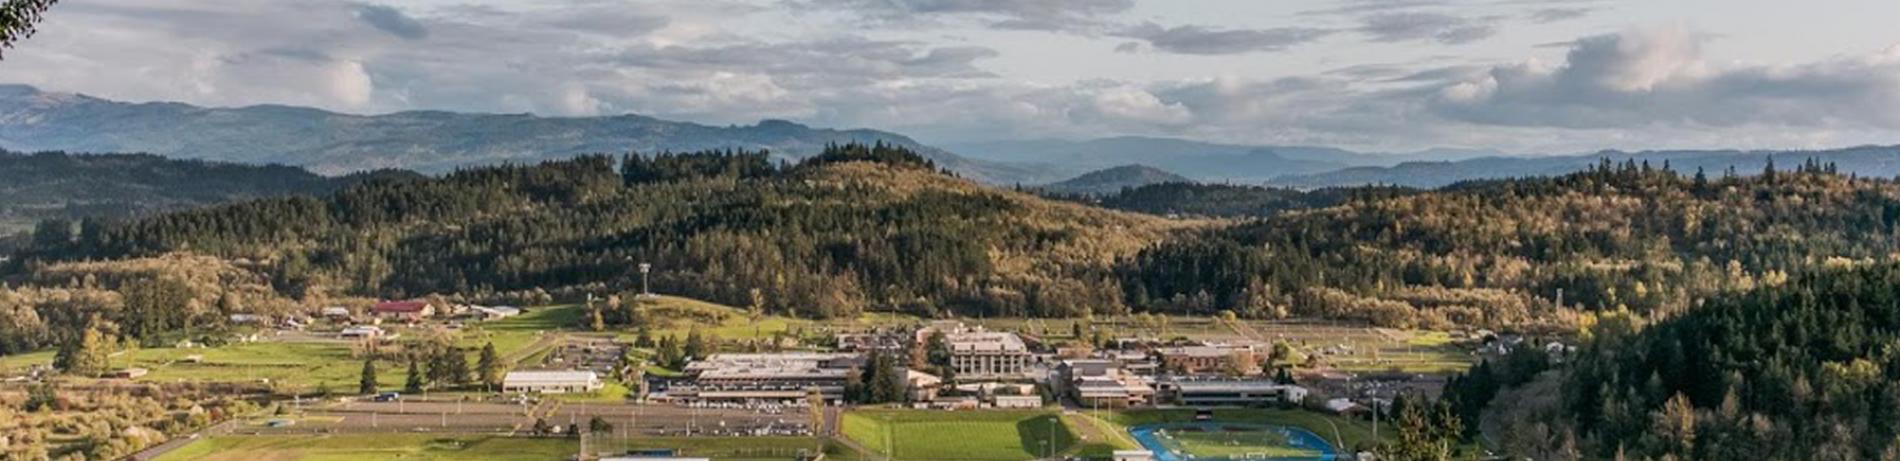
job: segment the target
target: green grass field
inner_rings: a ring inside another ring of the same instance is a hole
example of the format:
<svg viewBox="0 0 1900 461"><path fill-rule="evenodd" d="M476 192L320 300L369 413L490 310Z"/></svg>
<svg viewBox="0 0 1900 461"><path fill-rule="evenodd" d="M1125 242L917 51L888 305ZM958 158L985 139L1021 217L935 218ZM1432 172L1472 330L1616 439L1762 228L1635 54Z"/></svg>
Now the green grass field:
<svg viewBox="0 0 1900 461"><path fill-rule="evenodd" d="M558 438L516 438L493 436L457 436L410 434L373 434L369 435L275 436L230 436L205 438L160 457L157 461L205 460L210 461L370 461L393 460L413 461L484 460L520 461L559 461L572 459L579 447L575 440ZM604 437L591 439L590 447L603 454L618 453L628 449L675 449L680 455L737 461L779 461L794 458L799 451L821 449L819 443L809 438L787 437L754 437L738 438L684 437L619 439Z"/></svg>
<svg viewBox="0 0 1900 461"><path fill-rule="evenodd" d="M965 411L961 412L888 410L866 410L847 413L842 422L844 435L871 450L896 460L911 461L962 460L977 461L1016 461L1042 457L1045 452L1060 454L1083 448L1071 428L1053 412L1033 411Z"/></svg>
<svg viewBox="0 0 1900 461"><path fill-rule="evenodd" d="M1287 410L1277 409L1220 409L1214 411L1214 420L1222 422L1266 424L1301 428L1313 432L1333 444L1341 452L1373 442L1371 422L1334 416L1298 409ZM1090 416L1101 422L1111 425L1121 434L1126 434L1129 427L1158 423L1193 421L1194 411L1184 409L1168 409L1164 410L1136 410L1091 412ZM1124 438L1119 448L1128 449L1137 447L1132 439ZM1391 436L1392 432L1385 432L1381 435Z"/></svg>
<svg viewBox="0 0 1900 461"><path fill-rule="evenodd" d="M262 341L203 348L142 348L122 352L112 357L111 364L113 368L140 367L151 371L139 381L160 382L261 382L267 379L282 391L308 392L326 384L334 393L355 393L363 361L352 356L350 344L342 342L284 342ZM482 344L493 342L503 357L529 346L545 331L560 330L576 321L580 310L569 305L534 309L514 318L476 324L457 334L457 344L469 349L469 362L474 364ZM53 357L51 350L0 358L0 371L19 370L33 364L50 364ZM406 365L382 360L378 365L378 383L382 389L401 388L405 377ZM185 360L192 355L202 359L194 363Z"/></svg>
<svg viewBox="0 0 1900 461"><path fill-rule="evenodd" d="M205 348L145 348L122 352L111 358L113 368L138 367L149 369L151 373L138 380L152 382L258 382L268 380L280 389L309 391L326 384L335 392L345 393L354 392L362 366L362 360L352 357L348 344L328 343L256 342ZM0 370L17 370L34 363L47 364L52 361L52 352L37 352L0 359ZM393 363L378 363L378 383L385 387L401 387L405 369ZM203 359L193 364L185 359L191 356L199 356Z"/></svg>
<svg viewBox="0 0 1900 461"><path fill-rule="evenodd" d="M450 436L407 434L377 434L373 435L305 436L246 436L212 437L197 441L156 459L160 461L372 461L389 460L420 461L442 461L475 459L509 461L554 461L570 459L579 447L575 441L566 439L539 439L484 436Z"/></svg>
<svg viewBox="0 0 1900 461"><path fill-rule="evenodd" d="M535 351L523 350L536 345L536 341L544 337L547 333L573 329L579 322L584 310L576 305L555 305L527 309L522 315L499 320L475 323L457 334L457 345L471 351L471 364L476 357L472 354L488 343L493 343L499 356L506 358L520 358L524 355L532 355Z"/></svg>
<svg viewBox="0 0 1900 461"><path fill-rule="evenodd" d="M1278 431L1227 431L1215 432L1193 431L1170 431L1166 443L1182 452L1203 458L1273 458L1310 457L1320 454L1317 450L1291 448L1286 437Z"/></svg>

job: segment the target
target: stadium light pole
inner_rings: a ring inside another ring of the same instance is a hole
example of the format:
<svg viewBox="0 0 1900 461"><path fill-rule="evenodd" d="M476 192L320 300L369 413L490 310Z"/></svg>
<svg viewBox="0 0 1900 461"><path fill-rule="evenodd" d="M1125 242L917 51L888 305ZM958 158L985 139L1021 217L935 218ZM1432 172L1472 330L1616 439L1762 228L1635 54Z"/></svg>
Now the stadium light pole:
<svg viewBox="0 0 1900 461"><path fill-rule="evenodd" d="M638 265L642 278L642 295L650 297L651 295L649 280L649 276L652 267L651 263L643 262Z"/></svg>

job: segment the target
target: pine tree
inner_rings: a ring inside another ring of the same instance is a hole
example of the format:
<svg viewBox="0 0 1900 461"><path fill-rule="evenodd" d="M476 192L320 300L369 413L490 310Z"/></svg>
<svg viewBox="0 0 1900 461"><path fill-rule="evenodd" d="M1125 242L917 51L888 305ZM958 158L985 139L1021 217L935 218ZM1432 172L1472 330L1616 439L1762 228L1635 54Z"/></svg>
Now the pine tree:
<svg viewBox="0 0 1900 461"><path fill-rule="evenodd" d="M469 384L470 371L465 353L460 348L449 348L443 353L446 370L444 374L446 383L458 386Z"/></svg>
<svg viewBox="0 0 1900 461"><path fill-rule="evenodd" d="M493 343L489 342L485 344L480 353L478 360L478 372L481 383L488 387L496 387L500 385L502 379L499 359Z"/></svg>
<svg viewBox="0 0 1900 461"><path fill-rule="evenodd" d="M424 377L415 360L412 359L409 363L405 382L404 391L408 393L421 393L425 384Z"/></svg>
<svg viewBox="0 0 1900 461"><path fill-rule="evenodd" d="M694 328L689 333L686 340L683 351L685 358L692 360L703 359L706 352L707 343L698 328Z"/></svg>
<svg viewBox="0 0 1900 461"><path fill-rule="evenodd" d="M97 376L108 370L111 351L110 340L97 330L97 326L88 326L84 332L70 340L70 345L62 347L61 351L65 358L63 371L69 374L84 376ZM56 356L56 363L60 361Z"/></svg>
<svg viewBox="0 0 1900 461"><path fill-rule="evenodd" d="M634 343L634 347L639 348L651 348L655 346L649 327L643 324L639 324L637 328L637 335Z"/></svg>
<svg viewBox="0 0 1900 461"><path fill-rule="evenodd" d="M1402 461L1449 461L1453 458L1454 439L1443 436L1448 432L1434 426L1420 405L1406 405L1403 409L1399 409L1399 433L1396 438L1384 444L1379 451L1381 460ZM1399 405L1395 399L1394 406Z"/></svg>
<svg viewBox="0 0 1900 461"><path fill-rule="evenodd" d="M677 370L682 369L685 361L674 336L669 335L661 338L656 349L656 355L662 365L668 369Z"/></svg>
<svg viewBox="0 0 1900 461"><path fill-rule="evenodd" d="M377 392L378 386L377 370L375 366L375 360L372 358L364 361L359 380L358 394L373 394Z"/></svg>

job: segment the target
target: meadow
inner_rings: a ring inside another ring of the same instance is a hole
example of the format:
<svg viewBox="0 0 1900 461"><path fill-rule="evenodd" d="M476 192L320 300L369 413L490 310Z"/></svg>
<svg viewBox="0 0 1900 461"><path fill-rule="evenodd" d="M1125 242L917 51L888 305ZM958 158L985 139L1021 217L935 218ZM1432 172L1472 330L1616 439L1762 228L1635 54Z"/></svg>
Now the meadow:
<svg viewBox="0 0 1900 461"><path fill-rule="evenodd" d="M454 436L415 434L373 434L369 435L281 436L229 436L204 438L159 457L153 461L372 461L393 460L416 461L443 461L476 459L500 461L555 461L569 459L578 451L577 442L567 439L514 438L491 436Z"/></svg>
<svg viewBox="0 0 1900 461"><path fill-rule="evenodd" d="M965 460L972 461L1015 461L1044 457L1045 453L1062 454L1086 450L1100 452L1079 440L1072 427L1055 412L1039 411L938 411L863 410L846 413L841 424L844 435L877 454L901 461Z"/></svg>
<svg viewBox="0 0 1900 461"><path fill-rule="evenodd" d="M373 461L392 460L415 461L485 460L518 461L559 461L572 459L579 449L577 440L562 438L540 438L463 435L390 434L345 435L264 435L208 437L166 454L154 461L204 460L209 461ZM818 450L822 446L811 438L779 437L722 438L718 437L641 437L632 439L596 438L590 442L590 450L600 454L621 453L631 449L672 449L682 456L738 461L780 461L793 458L802 450Z"/></svg>

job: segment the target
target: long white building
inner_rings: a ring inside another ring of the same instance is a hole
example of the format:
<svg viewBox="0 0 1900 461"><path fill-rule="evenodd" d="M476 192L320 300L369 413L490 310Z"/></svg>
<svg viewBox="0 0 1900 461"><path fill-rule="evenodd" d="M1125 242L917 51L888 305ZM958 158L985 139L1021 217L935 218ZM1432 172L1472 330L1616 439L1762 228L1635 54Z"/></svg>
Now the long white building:
<svg viewBox="0 0 1900 461"><path fill-rule="evenodd" d="M1296 385L1279 384L1269 380L1252 379L1165 378L1156 383L1159 400L1180 405L1195 406L1262 406L1272 404L1300 404L1308 394L1307 388Z"/></svg>
<svg viewBox="0 0 1900 461"><path fill-rule="evenodd" d="M533 393L544 393L548 394L592 392L602 389L605 385L594 371L511 371L505 375L502 386L504 392Z"/></svg>
<svg viewBox="0 0 1900 461"><path fill-rule="evenodd" d="M842 399L844 387L850 373L862 366L863 355L851 353L823 353L796 352L760 354L716 354L688 365L685 369L686 380L673 384L667 391L668 397L683 401L745 402L750 401L792 401L804 399L810 391L816 390L828 400L835 401Z"/></svg>

